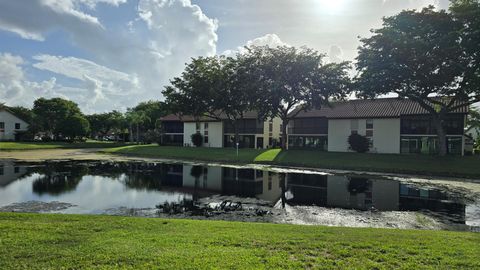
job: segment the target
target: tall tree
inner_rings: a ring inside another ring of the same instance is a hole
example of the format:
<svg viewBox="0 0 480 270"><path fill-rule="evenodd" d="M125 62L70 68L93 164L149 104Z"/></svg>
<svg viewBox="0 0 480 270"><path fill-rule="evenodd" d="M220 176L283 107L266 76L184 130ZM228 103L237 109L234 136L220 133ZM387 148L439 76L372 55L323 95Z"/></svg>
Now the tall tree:
<svg viewBox="0 0 480 270"><path fill-rule="evenodd" d="M78 106L75 102L67 100L60 98L54 98L50 99L40 98L34 101L33 112L36 115L35 120L41 127L42 131L43 131L54 136L56 140L59 136L62 130L59 130L59 124L63 121L69 117L77 114L82 116L82 114Z"/></svg>
<svg viewBox="0 0 480 270"><path fill-rule="evenodd" d="M264 119L279 117L282 121L282 148L286 149L288 144L287 139L287 125L301 110L305 111L315 108L319 108L323 105L328 104L328 99L334 97L339 99L345 97L349 90L350 80L348 74L349 62L323 64L324 55L308 48L282 47L272 48L264 46L249 48L244 57L248 58L249 79L255 87L259 93L255 102L257 110Z"/></svg>
<svg viewBox="0 0 480 270"><path fill-rule="evenodd" d="M152 120L145 123L144 124L144 129L147 130L154 130L156 121L169 113L168 109L164 102L160 101L149 100L151 101L142 102L140 103L131 110L136 111L143 111L148 117L148 118Z"/></svg>
<svg viewBox="0 0 480 270"><path fill-rule="evenodd" d="M74 114L68 116L59 123L57 128L60 133L71 141L75 141L75 140L84 138L90 130L90 126L89 121L82 115L78 114Z"/></svg>
<svg viewBox="0 0 480 270"><path fill-rule="evenodd" d="M249 74L252 70L247 68L246 64L250 59L246 58L238 54L236 58L219 56L193 59L187 66L181 77L175 78L171 81L171 86L166 87L163 93L174 112L187 115L191 115L198 121L203 115L215 119L219 119L226 120L228 125L231 125L235 131L235 141L238 142L238 120L243 118L245 112L251 109L253 100L256 90L248 79Z"/></svg>
<svg viewBox="0 0 480 270"><path fill-rule="evenodd" d="M137 127L136 128L136 144L140 143L140 125L142 125L151 121L149 117L146 112L138 110L139 111L134 111L133 109L129 109L127 112L127 117L126 117L130 124L130 141L133 141L133 126Z"/></svg>
<svg viewBox="0 0 480 270"><path fill-rule="evenodd" d="M435 7L431 6L420 11L410 10L404 11L392 17L384 18L383 27L372 31L373 35L369 38L361 39L361 45L357 59L357 95L365 97L372 97L389 93L396 93L401 98L407 98L416 102L431 115L438 136L439 146L439 154L444 156L447 152L447 143L445 129L445 125L447 114L465 106L467 106L480 100L480 87L472 87L479 82L478 60L474 61L474 54L478 54L480 43L467 45L477 49L468 49L464 38L478 35L478 23L476 30L470 29L473 34L467 33L465 29L466 25L474 25L467 16L462 17L463 23L453 15L444 11L435 11ZM468 4L476 1L457 1L456 9L460 10L459 6L464 2ZM478 9L478 1L476 7Z"/></svg>
<svg viewBox="0 0 480 270"><path fill-rule="evenodd" d="M480 133L480 110L477 110L473 108L470 108L469 113L467 117L466 128L466 132L475 130L479 135Z"/></svg>
<svg viewBox="0 0 480 270"><path fill-rule="evenodd" d="M107 135L111 132L120 132L123 124L123 118L124 118L123 114L119 112L114 110L114 111L106 113L94 114L86 116L90 124L91 133L92 137L100 136L103 137Z"/></svg>

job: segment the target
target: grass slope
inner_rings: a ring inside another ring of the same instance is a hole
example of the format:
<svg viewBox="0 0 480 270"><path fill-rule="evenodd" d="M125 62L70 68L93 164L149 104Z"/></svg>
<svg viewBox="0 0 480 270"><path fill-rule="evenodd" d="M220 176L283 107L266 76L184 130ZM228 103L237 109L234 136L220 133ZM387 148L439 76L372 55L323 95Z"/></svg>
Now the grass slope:
<svg viewBox="0 0 480 270"><path fill-rule="evenodd" d="M281 151L277 149L270 150L240 149L238 158L234 149L218 148L203 148L173 147L150 145L144 145L138 146L134 145L125 147L106 149L105 151L110 153L149 157L191 160L248 163L260 163L317 168L355 170L398 173L444 176L454 176L476 178L480 178L480 156L448 156L444 157L423 155L370 154L329 152L325 152L309 150L297 150Z"/></svg>
<svg viewBox="0 0 480 270"><path fill-rule="evenodd" d="M86 142L78 143L56 142L0 142L0 150L8 151L25 150L50 149L64 149L97 148L103 148L120 147L126 145L122 143L107 142L93 141L88 141Z"/></svg>
<svg viewBox="0 0 480 270"><path fill-rule="evenodd" d="M368 269L390 269L394 268L417 269L421 268L438 269L480 269L480 234L455 232L344 228L213 221L175 220L98 216L0 213L0 269L106 269L113 268L136 269L301 269L309 268Z"/></svg>

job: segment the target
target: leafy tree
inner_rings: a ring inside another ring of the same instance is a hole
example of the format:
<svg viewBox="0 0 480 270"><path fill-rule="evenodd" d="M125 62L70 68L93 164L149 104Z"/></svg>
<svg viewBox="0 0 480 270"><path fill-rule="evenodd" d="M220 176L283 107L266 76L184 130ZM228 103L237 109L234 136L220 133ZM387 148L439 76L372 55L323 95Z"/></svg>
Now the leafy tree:
<svg viewBox="0 0 480 270"><path fill-rule="evenodd" d="M348 142L349 144L351 149L355 151L360 153L364 153L368 151L369 149L369 142L367 138L366 137L359 134L351 134L348 138Z"/></svg>
<svg viewBox="0 0 480 270"><path fill-rule="evenodd" d="M172 111L180 114L191 115L198 121L203 115L215 119L227 120L227 124L232 125L235 131L235 139L238 143L238 120L243 118L245 112L251 109L253 100L256 90L248 79L248 73L253 71L247 68L245 64L251 59L246 58L238 54L236 58L219 56L211 57L201 57L194 59L186 66L185 70L180 77L174 78L171 82L171 86L166 87L163 93Z"/></svg>
<svg viewBox="0 0 480 270"><path fill-rule="evenodd" d="M60 98L44 99L46 98L39 98L34 102L33 111L35 115L35 122L39 124L41 131L43 131L54 136L57 140L60 134L59 124L64 121L69 117L75 115L82 115L82 114L77 104L71 101Z"/></svg>
<svg viewBox="0 0 480 270"><path fill-rule="evenodd" d="M155 129L155 124L157 120L166 115L170 113L169 112L168 108L164 102L160 101L156 101L150 100L151 101L142 102L140 103L131 110L136 111L141 111L145 113L150 120L144 123L144 130L151 130Z"/></svg>
<svg viewBox="0 0 480 270"><path fill-rule="evenodd" d="M126 118L130 125L130 140L132 143L133 139L133 126L137 127L136 128L136 140L137 144L140 143L140 125L142 125L151 121L146 112L138 110L136 111L132 109L127 110Z"/></svg>
<svg viewBox="0 0 480 270"><path fill-rule="evenodd" d="M71 141L75 141L76 139L80 139L86 136L90 129L90 125L87 119L83 115L77 114L68 116L60 122L57 128L58 132L62 134L62 136L69 138Z"/></svg>
<svg viewBox="0 0 480 270"><path fill-rule="evenodd" d="M287 126L290 120L301 112L314 108L318 108L327 103L330 97L343 98L349 90L350 81L347 71L349 67L349 62L323 64L324 55L308 48L282 47L272 48L264 46L249 48L245 56L247 58L249 79L260 94L254 103L263 119L279 117L282 121L282 148L287 149Z"/></svg>
<svg viewBox="0 0 480 270"><path fill-rule="evenodd" d="M11 107L8 107L8 109L16 115L16 116L30 124L32 124L33 121L35 116L32 110L31 109L20 106L15 106Z"/></svg>
<svg viewBox="0 0 480 270"><path fill-rule="evenodd" d="M473 108L471 108L467 117L466 128L467 126L467 132L471 130L476 130L480 135L480 111Z"/></svg>
<svg viewBox="0 0 480 270"><path fill-rule="evenodd" d="M460 108L474 103L480 100L478 57L480 43L471 41L474 39L478 40L478 17L472 16L479 10L478 1L470 1L455 1L452 14L445 11L435 11L433 6L418 11L412 10L404 11L392 17L384 18L383 27L372 31L373 35L369 38L361 39L361 45L357 59L357 70L359 74L357 78L357 95L365 97L375 97L382 94L395 93L401 98L406 98L416 102L431 115L438 137L440 155L445 155L447 151L447 140L444 126L447 114ZM466 6L476 11L465 11Z"/></svg>
<svg viewBox="0 0 480 270"><path fill-rule="evenodd" d="M195 145L197 147L201 147L203 143L203 136L199 133L195 133L191 135L191 140L194 146Z"/></svg>
<svg viewBox="0 0 480 270"><path fill-rule="evenodd" d="M111 112L96 114L88 115L87 118L90 123L91 133L92 137L98 136L103 137L107 135L111 132L119 133L123 127L124 118L123 114L115 110Z"/></svg>

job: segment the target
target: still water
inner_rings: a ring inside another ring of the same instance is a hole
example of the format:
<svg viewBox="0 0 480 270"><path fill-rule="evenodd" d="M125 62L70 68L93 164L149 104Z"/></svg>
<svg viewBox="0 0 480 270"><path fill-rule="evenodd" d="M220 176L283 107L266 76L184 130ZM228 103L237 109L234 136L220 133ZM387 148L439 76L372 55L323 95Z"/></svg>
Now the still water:
<svg viewBox="0 0 480 270"><path fill-rule="evenodd" d="M225 195L246 198L254 198L271 203L272 206L280 203L296 206L316 206L334 209L355 209L361 211L403 211L427 213L455 223L473 226L480 226L479 203L475 196L460 191L432 185L426 186L391 178L375 176L289 172L280 173L264 169L238 168L214 166L196 166L189 164L176 164L129 162L54 162L38 164L15 163L8 161L0 161L0 207L16 203L31 201L51 202L56 201L76 205L62 212L71 213L103 213L108 210L121 207L134 208L153 208L157 205L165 203L176 203L187 200L194 201L214 195Z"/></svg>

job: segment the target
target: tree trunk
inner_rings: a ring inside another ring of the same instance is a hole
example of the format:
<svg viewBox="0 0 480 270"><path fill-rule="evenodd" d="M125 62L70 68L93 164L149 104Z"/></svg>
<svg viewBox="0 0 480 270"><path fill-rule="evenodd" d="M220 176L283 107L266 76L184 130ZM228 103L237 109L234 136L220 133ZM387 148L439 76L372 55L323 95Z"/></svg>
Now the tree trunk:
<svg viewBox="0 0 480 270"><path fill-rule="evenodd" d="M285 118L286 119L282 119L282 145L281 143L282 150L288 150L287 132L287 126L289 122L289 120Z"/></svg>
<svg viewBox="0 0 480 270"><path fill-rule="evenodd" d="M234 139L235 143L234 147L236 148L238 143L239 143L239 132L238 128L237 121L234 121L232 125L233 125L234 129Z"/></svg>
<svg viewBox="0 0 480 270"><path fill-rule="evenodd" d="M443 117L439 116L434 116L433 119L434 126L435 126L438 138L439 150L439 155L441 156L445 156L447 153L447 139L445 129L444 129L442 121Z"/></svg>
<svg viewBox="0 0 480 270"><path fill-rule="evenodd" d="M139 136L139 123L137 123L136 126L136 136L137 138L136 139L138 145L140 143Z"/></svg>
<svg viewBox="0 0 480 270"><path fill-rule="evenodd" d="M133 143L134 139L133 138L133 126L131 122L129 125L129 139L130 143Z"/></svg>

